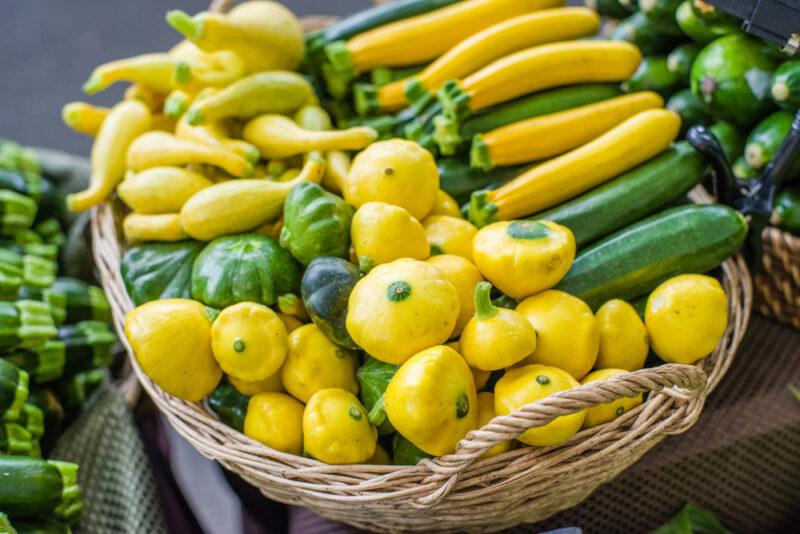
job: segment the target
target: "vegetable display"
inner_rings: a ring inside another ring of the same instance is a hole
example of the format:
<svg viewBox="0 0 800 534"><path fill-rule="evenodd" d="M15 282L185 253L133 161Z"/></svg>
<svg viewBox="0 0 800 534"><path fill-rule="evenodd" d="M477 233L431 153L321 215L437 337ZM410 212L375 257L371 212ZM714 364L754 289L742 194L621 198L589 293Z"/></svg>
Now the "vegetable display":
<svg viewBox="0 0 800 534"><path fill-rule="evenodd" d="M168 20L187 40L123 78L158 96L145 104L138 89L106 113L75 102L64 110L65 121L81 133L94 134L98 185L70 204L77 211L118 196L131 210L122 226L131 246L120 269L136 308L126 316L126 334L141 369L166 393L193 403L204 400L223 422L271 448L332 464L375 463L415 464L419 459L452 453L469 431L551 394L642 368L652 348L654 361L693 363L714 352L727 322L727 296L708 274L739 249L748 230L744 217L724 205L682 205L685 193L709 175L706 161L681 137L693 123L710 124L730 154L757 168L768 163L785 127L785 115L773 119L773 97L788 107L794 90L791 65L772 78L779 59L757 41L734 32L729 19L696 12L690 1L639 2L639 11L615 1L596 2L600 14L628 17L609 34L596 35L600 17L588 8L562 7L561 0L400 0L348 17L303 39L291 14L268 1L249 0L227 14L170 12ZM486 456L502 454L515 446L558 446L581 430L609 422L645 402L642 396L564 416L494 447ZM698 298L698 319L676 320L653 304L642 320L629 301L648 297L679 311ZM42 341L21 314L9 311L9 340L32 347ZM771 120L745 143L739 125L753 125L769 116ZM750 68L758 83L742 88L743 73ZM784 201L784 225L795 219ZM23 204L7 201L24 215Z"/></svg>

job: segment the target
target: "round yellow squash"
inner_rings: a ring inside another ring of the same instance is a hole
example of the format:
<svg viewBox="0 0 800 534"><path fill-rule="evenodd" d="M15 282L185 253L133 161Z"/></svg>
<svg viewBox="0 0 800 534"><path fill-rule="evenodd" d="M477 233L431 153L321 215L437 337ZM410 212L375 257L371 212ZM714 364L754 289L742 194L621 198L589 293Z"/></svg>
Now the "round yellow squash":
<svg viewBox="0 0 800 534"><path fill-rule="evenodd" d="M664 282L655 289L648 298L645 317L645 322L653 350L662 359L668 362L690 364L708 355L716 348L727 326L727 297L724 290L716 279L705 275L688 274L675 277Z"/></svg>
<svg viewBox="0 0 800 534"><path fill-rule="evenodd" d="M474 315L475 306L474 301L474 293L476 285L484 280L477 268L468 260L460 256L446 254L431 257L426 261L440 270L444 278L451 282L457 291L460 304L459 315L451 337L456 337L460 335L464 327Z"/></svg>
<svg viewBox="0 0 800 534"><path fill-rule="evenodd" d="M304 408L303 404L286 394L274 392L263 392L253 396L249 401L244 422L244 434L272 448L286 453L298 455L302 454L303 434L302 424Z"/></svg>
<svg viewBox="0 0 800 534"><path fill-rule="evenodd" d="M508 415L524 405L537 401L557 392L571 389L580 385L570 374L558 368L542 365L530 365L508 370L495 385L495 410L498 415ZM586 410L559 417L543 426L526 430L517 439L525 444L535 446L553 446L563 443L577 433L583 423Z"/></svg>
<svg viewBox="0 0 800 534"><path fill-rule="evenodd" d="M409 259L402 259L378 266L357 282L349 297L346 327L354 341L371 356L386 363L401 364L421 350L446 342L451 335L458 319L460 305L457 290L442 274L440 270L425 262Z"/></svg>
<svg viewBox="0 0 800 534"><path fill-rule="evenodd" d="M358 364L355 356L348 350L333 343L315 324L311 323L294 330L288 337L289 349L287 357L281 371L281 376L284 387L291 395L303 402L308 402L312 395L321 389L340 388L355 394L359 391L356 375Z"/></svg>
<svg viewBox="0 0 800 534"><path fill-rule="evenodd" d="M375 452L377 441L377 429L368 422L368 413L355 395L341 389L334 388L320 390L313 395L306 406L303 416L303 431L305 443L305 451L313 457L328 464L354 464L367 462Z"/></svg>
<svg viewBox="0 0 800 534"><path fill-rule="evenodd" d="M251 382L263 380L278 372L285 359L288 349L287 333L284 324L274 311L260 304L249 302L242 302L223 309L213 323L211 331L213 352L221 368L229 375L241 380Z"/></svg>
<svg viewBox="0 0 800 534"><path fill-rule="evenodd" d="M478 408L478 426L480 429L496 416L494 395L489 392L482 392L477 394ZM509 451L513 446L513 440L508 440L500 443L489 449L482 457L486 458L492 457Z"/></svg>
<svg viewBox="0 0 800 534"><path fill-rule="evenodd" d="M573 234L569 229L554 222L521 220L496 222L479 230L473 241L473 255L476 265L482 274L499 290L517 300L530 296L555 286L568 271L575 257L576 246Z"/></svg>
<svg viewBox="0 0 800 534"><path fill-rule="evenodd" d="M449 194L442 190L438 190L434 204L428 215L428 217L436 215L444 215L459 218L463 218L459 205Z"/></svg>
<svg viewBox="0 0 800 534"><path fill-rule="evenodd" d="M518 306L516 311L523 315L533 326L537 334L537 345L535 351L525 361L559 368L569 373L578 380L587 374L594 366L599 348L599 326L589 306L579 299L562 291L548 290L523 300Z"/></svg>
<svg viewBox="0 0 800 534"><path fill-rule="evenodd" d="M376 265L387 263L402 258L411 258L421 260L428 258L430 251L425 231L422 225L403 208L393 205L380 202L371 202L363 205L356 211L351 224L351 239L362 271L367 272Z"/></svg>
<svg viewBox="0 0 800 534"><path fill-rule="evenodd" d="M253 381L244 381L229 375L228 380L241 394L248 396L253 396L259 393L266 392L285 392L282 382L280 369L274 373L263 380Z"/></svg>
<svg viewBox="0 0 800 534"><path fill-rule="evenodd" d="M426 453L438 456L453 452L458 441L478 425L478 405L473 376L466 362L458 353L446 346L436 346L417 353L403 364L391 380L386 390L384 404L387 416L394 427L400 434Z"/></svg>
<svg viewBox="0 0 800 534"><path fill-rule="evenodd" d="M621 369L629 371L635 371L643 367L649 351L649 341L647 331L643 322L631 304L619 299L613 299L600 306L595 315L599 329L600 343L595 367L599 369Z"/></svg>
<svg viewBox="0 0 800 534"><path fill-rule="evenodd" d="M432 255L445 254L450 254L464 257L473 262L472 246L473 240L478 231L476 227L468 221L461 218L441 215L434 215L426 218L422 223Z"/></svg>
<svg viewBox="0 0 800 534"><path fill-rule="evenodd" d="M211 339L211 326L204 304L186 299L166 299L146 303L129 312L125 319L125 334L143 371L160 387L169 394L187 401L199 401L212 392L221 380L222 371L213 355Z"/></svg>
<svg viewBox="0 0 800 534"><path fill-rule="evenodd" d="M415 142L399 139L393 139L374 143L358 154L354 159L343 190L345 200L357 208L368 202L379 201L403 207L418 220L424 219L429 213L434 205L439 187L439 174L433 155Z"/></svg>
<svg viewBox="0 0 800 534"><path fill-rule="evenodd" d="M617 417L629 411L639 405L643 402L643 395L641 394L635 397L625 397L609 403L600 404L587 410L585 419L583 424L583 428L591 428L612 421ZM581 382L581 384L586 384L590 382L609 379L627 372L625 369L601 369L593 372L587 375Z"/></svg>

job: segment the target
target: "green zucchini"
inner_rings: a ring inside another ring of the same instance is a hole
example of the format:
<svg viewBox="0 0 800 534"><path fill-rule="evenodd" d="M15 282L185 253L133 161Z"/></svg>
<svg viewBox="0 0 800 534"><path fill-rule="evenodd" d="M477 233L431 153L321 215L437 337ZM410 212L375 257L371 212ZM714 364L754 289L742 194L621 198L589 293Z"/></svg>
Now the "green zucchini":
<svg viewBox="0 0 800 534"><path fill-rule="evenodd" d="M775 196L774 206L770 220L771 224L794 234L800 234L800 186L792 186L782 190Z"/></svg>
<svg viewBox="0 0 800 534"><path fill-rule="evenodd" d="M744 153L748 164L755 170L759 170L765 167L772 159L791 130L794 115L786 111L779 111L770 115L760 122L752 131L748 137Z"/></svg>
<svg viewBox="0 0 800 534"><path fill-rule="evenodd" d="M16 530L16 534L71 534L71 530L69 526L61 522L52 519L44 518L36 518L38 519L14 521L13 526Z"/></svg>
<svg viewBox="0 0 800 534"><path fill-rule="evenodd" d="M26 231L21 231L14 235L12 239L4 238L0 238L0 248L6 249L21 255L31 255L40 257L48 260L57 261L59 250L57 246L42 243L40 237L34 231L28 230Z"/></svg>
<svg viewBox="0 0 800 534"><path fill-rule="evenodd" d="M691 0L691 7L693 14L703 21L712 33L718 36L726 35L740 30L741 23L738 18L726 12L719 9L707 0Z"/></svg>
<svg viewBox="0 0 800 534"><path fill-rule="evenodd" d="M65 345L65 353L64 376L69 376L110 365L113 358L112 349L118 338L111 332L106 322L87 320L75 324L65 325L58 329L58 340Z"/></svg>
<svg viewBox="0 0 800 534"><path fill-rule="evenodd" d="M58 437L61 433L64 421L64 410L55 394L50 389L41 387L32 387L27 402L36 406L43 412L45 433L40 440L41 447L45 453L49 452L55 444Z"/></svg>
<svg viewBox="0 0 800 534"><path fill-rule="evenodd" d="M700 17L697 16L692 9L691 0L684 0L678 8L676 12L676 22L686 36L700 44L706 44L714 40L717 36Z"/></svg>
<svg viewBox="0 0 800 534"><path fill-rule="evenodd" d="M697 43L683 43L672 50L667 57L667 67L669 71L677 75L687 78L690 77L691 67L695 59L702 49Z"/></svg>
<svg viewBox="0 0 800 534"><path fill-rule="evenodd" d="M33 151L24 147L13 141L6 139L0 139L0 168L18 171L24 173L34 175L40 175L40 167L37 156ZM35 199L38 201L38 195Z"/></svg>
<svg viewBox="0 0 800 534"><path fill-rule="evenodd" d="M0 534L19 534L13 525L12 525L10 520L6 514L0 511Z"/></svg>
<svg viewBox="0 0 800 534"><path fill-rule="evenodd" d="M732 171L735 177L741 180L749 180L757 178L759 175L758 171L750 166L745 157L741 155L732 163Z"/></svg>
<svg viewBox="0 0 800 534"><path fill-rule="evenodd" d="M19 422L6 422L0 421L0 456L5 455L15 455L36 456L38 449L35 445L35 440L29 431Z"/></svg>
<svg viewBox="0 0 800 534"><path fill-rule="evenodd" d="M102 384L105 378L106 372L106 368L101 368L82 372L70 377L63 377L53 384L53 389L64 409L67 420L71 420L80 413L83 404L93 391Z"/></svg>
<svg viewBox="0 0 800 534"><path fill-rule="evenodd" d="M243 432L245 418L250 397L241 393L232 385L226 382L222 382L217 387L208 397L209 406L217 415L222 422L239 432Z"/></svg>
<svg viewBox="0 0 800 534"><path fill-rule="evenodd" d="M0 298L7 299L14 299L23 284L38 288L46 288L52 285L55 280L57 266L55 262L41 257L27 254L20 254L8 248L0 248Z"/></svg>
<svg viewBox="0 0 800 534"><path fill-rule="evenodd" d="M664 34L682 36L683 34L681 29L678 25L676 19L676 12L683 0L639 0L638 4L641 12L644 13L653 26Z"/></svg>
<svg viewBox="0 0 800 534"><path fill-rule="evenodd" d="M731 123L724 121L717 121L709 127L709 131L715 136L720 143L724 151L729 162L732 162L743 155L746 138L741 130Z"/></svg>
<svg viewBox="0 0 800 534"><path fill-rule="evenodd" d="M631 11L622 4L620 0L585 0L585 5L594 10L600 15L606 17L616 19L622 19L630 15Z"/></svg>
<svg viewBox="0 0 800 534"><path fill-rule="evenodd" d="M654 91L667 98L680 88L686 84L686 78L677 74L671 72L667 67L667 61L666 57L658 56L652 56L643 58L635 73L621 84L622 89L627 93L647 90Z"/></svg>
<svg viewBox="0 0 800 534"><path fill-rule="evenodd" d="M24 172L13 168L5 167L0 163L0 189L5 190L9 190L25 196L33 200L35 205L41 199L42 193L42 179L38 172Z"/></svg>
<svg viewBox="0 0 800 534"><path fill-rule="evenodd" d="M45 303L31 300L21 300L13 302L5 301L0 302L0 350L10 350L18 348L27 348L42 344L56 335L57 331L51 315L49 306Z"/></svg>
<svg viewBox="0 0 800 534"><path fill-rule="evenodd" d="M771 82L771 93L773 101L782 108L791 111L795 111L800 109L800 60L792 60L785 62L778 67L773 74Z"/></svg>
<svg viewBox="0 0 800 534"><path fill-rule="evenodd" d="M691 78L692 91L700 98L709 113L718 118L728 120L742 126L747 126L759 121L775 106L770 97L771 76L778 63L768 45L758 39L739 33L724 36L714 41L703 49L692 65Z"/></svg>
<svg viewBox="0 0 800 534"><path fill-rule="evenodd" d="M400 434L396 433L393 440L393 450L392 457L394 465L408 465L412 466L417 464L422 459L434 458L420 449Z"/></svg>
<svg viewBox="0 0 800 534"><path fill-rule="evenodd" d="M37 384L45 383L58 379L63 375L65 366L65 345L62 341L50 340L35 346L24 349L18 349L11 353L3 355L4 359L28 373L32 381Z"/></svg>
<svg viewBox="0 0 800 534"><path fill-rule="evenodd" d="M528 167L524 165L503 167L496 167L488 172L471 168L468 160L460 158L437 158L437 166L439 171L441 189L453 197L457 202L462 203L468 201L472 192L498 186L515 177Z"/></svg>
<svg viewBox="0 0 800 534"><path fill-rule="evenodd" d="M21 370L11 363L0 358L0 419L12 421L18 419L29 394L29 376L25 371Z"/></svg>
<svg viewBox="0 0 800 534"><path fill-rule="evenodd" d="M391 68L385 67L374 68L370 73L370 80L372 84L378 87L413 76L423 70L428 66L424 64L422 65L414 65L406 67L395 67Z"/></svg>
<svg viewBox="0 0 800 534"><path fill-rule="evenodd" d="M567 274L556 287L583 300L594 309L613 298L629 300L649 292L666 279L685 273L704 273L714 268L738 250L747 233L747 223L743 216L731 208L721 205L687 205L665 211L638 222L621 230L579 253Z"/></svg>
<svg viewBox="0 0 800 534"><path fill-rule="evenodd" d="M656 55L665 53L672 49L678 39L676 36L666 35L657 29L646 15L640 11L619 22L621 23L613 30L610 36L611 40L618 40L631 42L637 46L645 56Z"/></svg>
<svg viewBox="0 0 800 534"><path fill-rule="evenodd" d="M586 84L553 89L533 94L490 108L467 119L456 130L451 123L438 119L434 119L435 131L434 138L442 155L450 155L456 153L461 146L478 134L487 132L512 123L585 105L620 96L621 92L617 86L608 84Z"/></svg>
<svg viewBox="0 0 800 534"><path fill-rule="evenodd" d="M389 383L399 368L400 366L383 362L367 356L362 366L358 369L357 376L360 386L360 397L363 405L368 411L372 411L378 403L382 403L383 396ZM388 418L385 418L377 427L379 434L389 434L395 431Z"/></svg>
<svg viewBox="0 0 800 534"><path fill-rule="evenodd" d="M86 320L109 322L111 317L109 304L103 291L98 287L86 283L76 278L68 277L58 277L50 288L54 291L58 291L66 296L66 323L70 324Z"/></svg>
<svg viewBox="0 0 800 534"><path fill-rule="evenodd" d="M681 130L684 132L694 125L707 125L713 120L705 111L702 104L688 87L679 91L670 97L665 108L676 113L681 117Z"/></svg>
<svg viewBox="0 0 800 534"><path fill-rule="evenodd" d="M606 183L568 202L534 216L538 220L550 220L568 227L573 233L577 244L580 248L659 210L688 191L703 179L707 169L705 159L686 142L679 142L658 156Z"/></svg>
<svg viewBox="0 0 800 534"><path fill-rule="evenodd" d="M434 119L442 113L442 105L436 100L422 110L416 118L403 126L402 133L405 138L417 142L425 147L425 140L433 135L435 126Z"/></svg>
<svg viewBox="0 0 800 534"><path fill-rule="evenodd" d="M23 409L20 414L20 418L16 422L25 428L31 435L33 439L38 441L44 434L44 416L42 410L37 406L31 403L26 403L23 407Z"/></svg>
<svg viewBox="0 0 800 534"><path fill-rule="evenodd" d="M78 466L72 463L15 456L0 457L0 480L4 480L0 487L0 507L12 520L32 518L39 516L52 516L71 524L79 518L82 508L82 500L77 478Z"/></svg>
<svg viewBox="0 0 800 534"><path fill-rule="evenodd" d="M19 299L37 300L45 303L48 305L55 324L59 326L63 324L66 318L67 296L59 290L49 287L44 289L23 284L19 289L16 298Z"/></svg>
<svg viewBox="0 0 800 534"><path fill-rule="evenodd" d="M29 228L35 220L37 208L36 204L31 198L11 190L4 189L0 191L0 234L7 236L11 236L20 231Z"/></svg>
<svg viewBox="0 0 800 534"><path fill-rule="evenodd" d="M33 229L41 238L43 243L57 246L58 247L62 246L66 241L66 237L59 221L55 218L49 217L38 222Z"/></svg>

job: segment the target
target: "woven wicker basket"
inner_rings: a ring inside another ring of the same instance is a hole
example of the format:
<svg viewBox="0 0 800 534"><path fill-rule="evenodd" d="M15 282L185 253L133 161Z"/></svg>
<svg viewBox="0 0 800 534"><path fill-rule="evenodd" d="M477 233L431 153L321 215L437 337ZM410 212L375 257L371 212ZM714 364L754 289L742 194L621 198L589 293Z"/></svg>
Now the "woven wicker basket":
<svg viewBox="0 0 800 534"><path fill-rule="evenodd" d="M96 265L112 308L115 327L127 350L135 376L174 428L204 455L254 484L265 496L284 503L306 506L322 516L370 530L411 531L493 531L525 522L536 522L582 501L603 483L615 477L668 435L686 431L699 417L705 399L729 368L749 321L752 293L750 276L740 256L726 261L722 267L724 285L729 297L729 327L714 353L694 366L672 364L630 373L556 394L525 406L509 416L500 416L464 437L453 454L422 462L412 467L365 465L327 465L315 460L275 451L222 424L204 405L180 400L165 393L140 370L124 335L124 315L133 308L118 269L124 246L118 226L123 207L115 201L92 209L92 233ZM484 452L499 442L514 438L529 428L545 425L555 418L622 397L635 395L651 391L647 402L610 423L579 433L561 446L540 448L522 447L489 459L480 459ZM330 19L320 17L305 21L307 29L328 23ZM231 1L213 1L211 9L224 9ZM697 190L695 201L704 201L709 197Z"/></svg>
<svg viewBox="0 0 800 534"><path fill-rule="evenodd" d="M762 269L755 278L755 305L759 312L778 321L800 329L800 237L796 236L773 227L767 227L762 234L763 244L763 260Z"/></svg>

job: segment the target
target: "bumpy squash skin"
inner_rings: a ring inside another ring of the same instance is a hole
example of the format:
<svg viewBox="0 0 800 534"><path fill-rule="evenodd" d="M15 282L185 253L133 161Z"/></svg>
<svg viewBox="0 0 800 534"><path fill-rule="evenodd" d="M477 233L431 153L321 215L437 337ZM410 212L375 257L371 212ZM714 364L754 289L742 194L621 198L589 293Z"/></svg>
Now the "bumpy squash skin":
<svg viewBox="0 0 800 534"><path fill-rule="evenodd" d="M130 248L122 259L120 270L127 291L136 306L154 300L172 298L191 298L191 273L194 260L203 248L204 243L188 240L175 243L149 243Z"/></svg>
<svg viewBox="0 0 800 534"><path fill-rule="evenodd" d="M348 299L353 288L361 277L359 269L353 264L343 259L328 257L322 257L314 260L310 263L303 276L301 286L301 293L305 307L312 320L322 332L338 345L350 349L358 349L358 345L354 342L347 331L345 324L348 308Z"/></svg>
<svg viewBox="0 0 800 534"><path fill-rule="evenodd" d="M280 235L280 242L302 265L307 265L317 257L330 256L344 258L349 257L350 237L350 224L355 210L339 197L327 192L319 185L309 182L304 182L295 186L290 193L284 205L283 225Z"/></svg>
<svg viewBox="0 0 800 534"><path fill-rule="evenodd" d="M300 284L300 268L289 252L279 246L276 240L260 234L244 234L219 238L209 243L195 261L192 274L192 297L216 308L223 308L239 302L249 301L269 305L274 304L279 296L296 291Z"/></svg>

